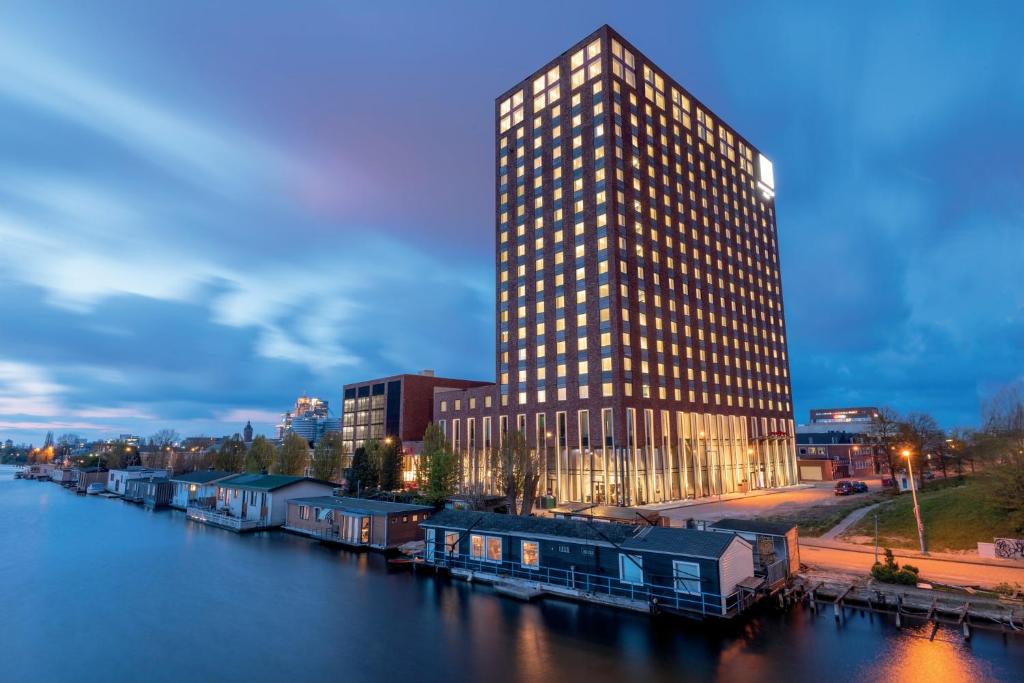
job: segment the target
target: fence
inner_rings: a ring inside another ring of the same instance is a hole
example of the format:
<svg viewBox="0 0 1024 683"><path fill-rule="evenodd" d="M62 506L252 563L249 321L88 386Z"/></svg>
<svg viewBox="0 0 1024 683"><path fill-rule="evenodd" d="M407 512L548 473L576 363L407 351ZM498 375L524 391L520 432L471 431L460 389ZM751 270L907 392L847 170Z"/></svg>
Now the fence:
<svg viewBox="0 0 1024 683"><path fill-rule="evenodd" d="M542 585L562 587L578 591L584 594L603 595L651 604L656 600L659 607L707 615L730 616L743 610L745 604L739 590L724 598L718 594L702 592L698 594L675 590L672 586L666 586L647 583L639 584L625 583L616 578L577 571L545 567L529 568L512 561L488 561L484 559L430 552L430 548L423 556L427 563L438 567L455 568L535 582Z"/></svg>

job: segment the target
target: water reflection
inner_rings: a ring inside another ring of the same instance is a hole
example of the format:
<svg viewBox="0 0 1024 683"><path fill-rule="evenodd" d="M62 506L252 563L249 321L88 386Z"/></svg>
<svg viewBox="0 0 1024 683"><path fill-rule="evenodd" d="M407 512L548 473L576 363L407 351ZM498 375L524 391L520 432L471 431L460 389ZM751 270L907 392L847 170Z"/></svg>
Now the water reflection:
<svg viewBox="0 0 1024 683"><path fill-rule="evenodd" d="M276 531L243 536L188 522L178 512L149 512L119 501L74 496L47 483L1 481L0 496L0 681L135 681L142 670L152 682L207 681L346 681L543 681L572 682L713 680L733 682L948 681L1019 680L1024 667L1024 642L979 632L969 645L945 629L930 643L927 627L897 630L890 620L850 611L841 623L801 608L782 615L768 611L740 624L689 623L552 600L526 604L498 597L487 587L391 570L380 555L350 553ZM77 644L73 657L39 657L54 634L69 634Z"/></svg>

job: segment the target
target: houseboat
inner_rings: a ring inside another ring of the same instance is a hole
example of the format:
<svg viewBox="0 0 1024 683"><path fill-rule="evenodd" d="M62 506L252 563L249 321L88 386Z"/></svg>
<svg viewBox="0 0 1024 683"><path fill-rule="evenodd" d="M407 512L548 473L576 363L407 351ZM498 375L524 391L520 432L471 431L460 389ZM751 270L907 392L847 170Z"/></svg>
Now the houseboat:
<svg viewBox="0 0 1024 683"><path fill-rule="evenodd" d="M84 467L80 468L76 468L77 474L74 488L77 493L84 495L91 484L101 484L105 489L108 476L108 469L100 467Z"/></svg>
<svg viewBox="0 0 1024 683"><path fill-rule="evenodd" d="M465 511L443 510L422 523L425 530L424 563L463 578L493 582L503 592L528 596L547 594L641 611L666 612L696 617L734 618L752 603L761 581L755 577L750 543L736 535L680 528L618 524Z"/></svg>
<svg viewBox="0 0 1024 683"><path fill-rule="evenodd" d="M423 530L420 526L434 511L432 506L333 496L289 499L285 529L325 541L381 550L392 550L403 544L423 539Z"/></svg>
<svg viewBox="0 0 1024 683"><path fill-rule="evenodd" d="M762 521L754 519L741 519L730 518L723 519L708 526L708 530L728 534L735 534L751 543L755 575L763 578L766 589L772 591L777 590L785 585L788 580L800 570L799 539L797 525Z"/></svg>
<svg viewBox="0 0 1024 683"><path fill-rule="evenodd" d="M127 483L131 480L152 477L166 477L166 470L151 469L140 466L130 466L125 468L111 469L108 473L106 489L110 493L124 496L127 490Z"/></svg>
<svg viewBox="0 0 1024 683"><path fill-rule="evenodd" d="M51 476L51 472L58 468L53 463L35 463L28 466L23 472L23 478L42 481L43 480L49 480Z"/></svg>
<svg viewBox="0 0 1024 683"><path fill-rule="evenodd" d="M335 485L328 482L307 477L297 476L246 473L231 476L218 482L215 497L211 504L191 503L185 511L189 519L239 532L284 526L287 515L287 502L292 499L331 495Z"/></svg>
<svg viewBox="0 0 1024 683"><path fill-rule="evenodd" d="M59 484L62 486L69 487L75 484L77 480L78 473L77 469L66 467L52 469L50 475L51 481Z"/></svg>
<svg viewBox="0 0 1024 683"><path fill-rule="evenodd" d="M173 484L173 493L170 505L175 508L185 510L191 505L212 507L217 491L217 484L228 477L235 476L231 472L216 470L203 470L170 476L168 480Z"/></svg>
<svg viewBox="0 0 1024 683"><path fill-rule="evenodd" d="M130 502L141 503L150 508L164 507L170 504L173 486L167 478L162 476L153 476L140 478L130 479L125 483L124 499Z"/></svg>

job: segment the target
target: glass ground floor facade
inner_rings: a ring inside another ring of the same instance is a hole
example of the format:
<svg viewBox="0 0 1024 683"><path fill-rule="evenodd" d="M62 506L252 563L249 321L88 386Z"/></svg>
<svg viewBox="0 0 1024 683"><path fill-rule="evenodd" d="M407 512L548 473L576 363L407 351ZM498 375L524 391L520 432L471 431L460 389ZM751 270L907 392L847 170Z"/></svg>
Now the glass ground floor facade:
<svg viewBox="0 0 1024 683"><path fill-rule="evenodd" d="M585 409L541 411L514 415L475 415L450 413L437 420L461 459L463 486L471 490L495 491L491 454L511 429L523 432L541 471L538 495L553 496L557 502L639 505L754 491L798 483L792 419L713 414L636 407L598 407Z"/></svg>

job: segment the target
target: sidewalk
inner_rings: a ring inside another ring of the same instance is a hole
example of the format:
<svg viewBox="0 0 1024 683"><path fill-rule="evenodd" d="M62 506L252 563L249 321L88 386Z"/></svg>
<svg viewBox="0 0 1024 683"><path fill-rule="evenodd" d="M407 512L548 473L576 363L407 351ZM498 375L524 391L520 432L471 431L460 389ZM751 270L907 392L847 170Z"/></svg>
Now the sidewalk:
<svg viewBox="0 0 1024 683"><path fill-rule="evenodd" d="M1024 560L1013 560L994 558L983 558L976 556L939 552L930 552L926 555L916 551L905 549L892 549L894 556L898 559L920 559L1013 569L1019 569L1024 570ZM831 549L874 555L874 546L863 545L822 538L810 538L800 537L800 547ZM879 557L883 555L883 549L879 547Z"/></svg>
<svg viewBox="0 0 1024 683"><path fill-rule="evenodd" d="M787 493L794 491L814 488L813 484L798 484L785 487L779 487L771 489L761 489L745 493L731 493L718 496L708 496L700 498L643 505L635 507L642 510L649 510L661 512L690 507L723 503L735 500L744 500L757 497Z"/></svg>

